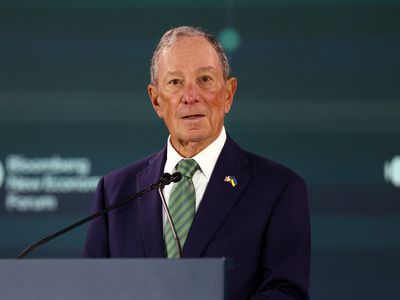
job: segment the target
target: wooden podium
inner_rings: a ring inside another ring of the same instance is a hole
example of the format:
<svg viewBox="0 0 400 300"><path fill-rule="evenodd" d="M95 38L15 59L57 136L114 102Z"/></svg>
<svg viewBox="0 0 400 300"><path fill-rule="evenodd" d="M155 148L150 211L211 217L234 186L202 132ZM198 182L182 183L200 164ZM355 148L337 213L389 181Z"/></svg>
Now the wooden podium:
<svg viewBox="0 0 400 300"><path fill-rule="evenodd" d="M0 299L11 300L130 300L178 300L182 299L199 300L225 300L225 259L205 259L46 259L0 260Z"/></svg>

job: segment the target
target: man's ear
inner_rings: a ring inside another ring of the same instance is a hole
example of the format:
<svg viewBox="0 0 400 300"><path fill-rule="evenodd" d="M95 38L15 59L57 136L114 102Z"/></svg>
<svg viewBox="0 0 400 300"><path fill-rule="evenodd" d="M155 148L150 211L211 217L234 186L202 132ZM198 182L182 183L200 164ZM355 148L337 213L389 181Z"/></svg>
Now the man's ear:
<svg viewBox="0 0 400 300"><path fill-rule="evenodd" d="M159 118L163 119L162 107L159 100L158 91L156 86L151 84L149 84L147 88L148 94L153 107L157 114Z"/></svg>
<svg viewBox="0 0 400 300"><path fill-rule="evenodd" d="M230 111L233 101L234 97L237 87L237 80L235 77L231 77L226 81L225 94L225 111L226 115Z"/></svg>

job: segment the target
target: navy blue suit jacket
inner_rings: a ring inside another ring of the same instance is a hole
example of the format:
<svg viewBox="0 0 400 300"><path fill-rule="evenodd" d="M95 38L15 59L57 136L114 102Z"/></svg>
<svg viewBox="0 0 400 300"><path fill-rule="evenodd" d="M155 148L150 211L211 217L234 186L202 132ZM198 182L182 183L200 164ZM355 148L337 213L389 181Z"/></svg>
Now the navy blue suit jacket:
<svg viewBox="0 0 400 300"><path fill-rule="evenodd" d="M259 299L283 300L288 299L308 299L310 252L310 226L306 190L304 181L292 171L278 164L242 150L228 137L214 170L196 214L183 250L183 257L226 257L232 260L233 268L228 270L227 279L228 294L230 300ZM162 204L157 191L151 191L143 196L109 213L104 217L93 220L90 224L84 251L84 257L165 257L162 220ZM95 212L145 188L160 178L166 159L166 148L156 154L114 172L102 178L98 186L94 207ZM234 188L229 182L224 182L225 176L234 176L238 183Z"/></svg>

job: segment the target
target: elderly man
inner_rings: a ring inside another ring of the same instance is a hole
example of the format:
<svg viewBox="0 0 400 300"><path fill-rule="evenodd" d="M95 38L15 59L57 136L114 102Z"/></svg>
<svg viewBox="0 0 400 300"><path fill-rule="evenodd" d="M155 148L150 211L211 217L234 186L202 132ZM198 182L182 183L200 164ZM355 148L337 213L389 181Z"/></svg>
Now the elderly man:
<svg viewBox="0 0 400 300"><path fill-rule="evenodd" d="M230 77L228 61L220 44L213 37L198 29L190 27L180 27L167 31L160 41L151 61L151 82L148 86L148 93L153 107L170 132L165 148L159 152L101 178L96 195L94 210L99 210L143 189L158 179L165 172L172 173L177 170L184 175L180 182L169 185L163 190L183 250L182 257L226 257L232 260L233 268L227 272L228 299L308 299L310 251L310 229L306 189L303 180L292 171L278 164L243 150L227 135L224 126L224 117L230 111L237 86L237 78ZM85 257L163 257L176 258L180 256L169 225L162 210L162 203L157 192L153 191L91 223L84 251Z"/></svg>

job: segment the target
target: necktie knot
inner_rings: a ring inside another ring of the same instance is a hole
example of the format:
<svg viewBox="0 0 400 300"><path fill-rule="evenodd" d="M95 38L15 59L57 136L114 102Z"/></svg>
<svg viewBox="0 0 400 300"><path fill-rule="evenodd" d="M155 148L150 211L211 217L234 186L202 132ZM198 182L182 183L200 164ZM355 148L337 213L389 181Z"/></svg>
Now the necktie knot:
<svg viewBox="0 0 400 300"><path fill-rule="evenodd" d="M183 177L191 178L194 174L199 168L199 166L195 160L193 159L183 159L178 163L177 167L177 171L181 173Z"/></svg>

